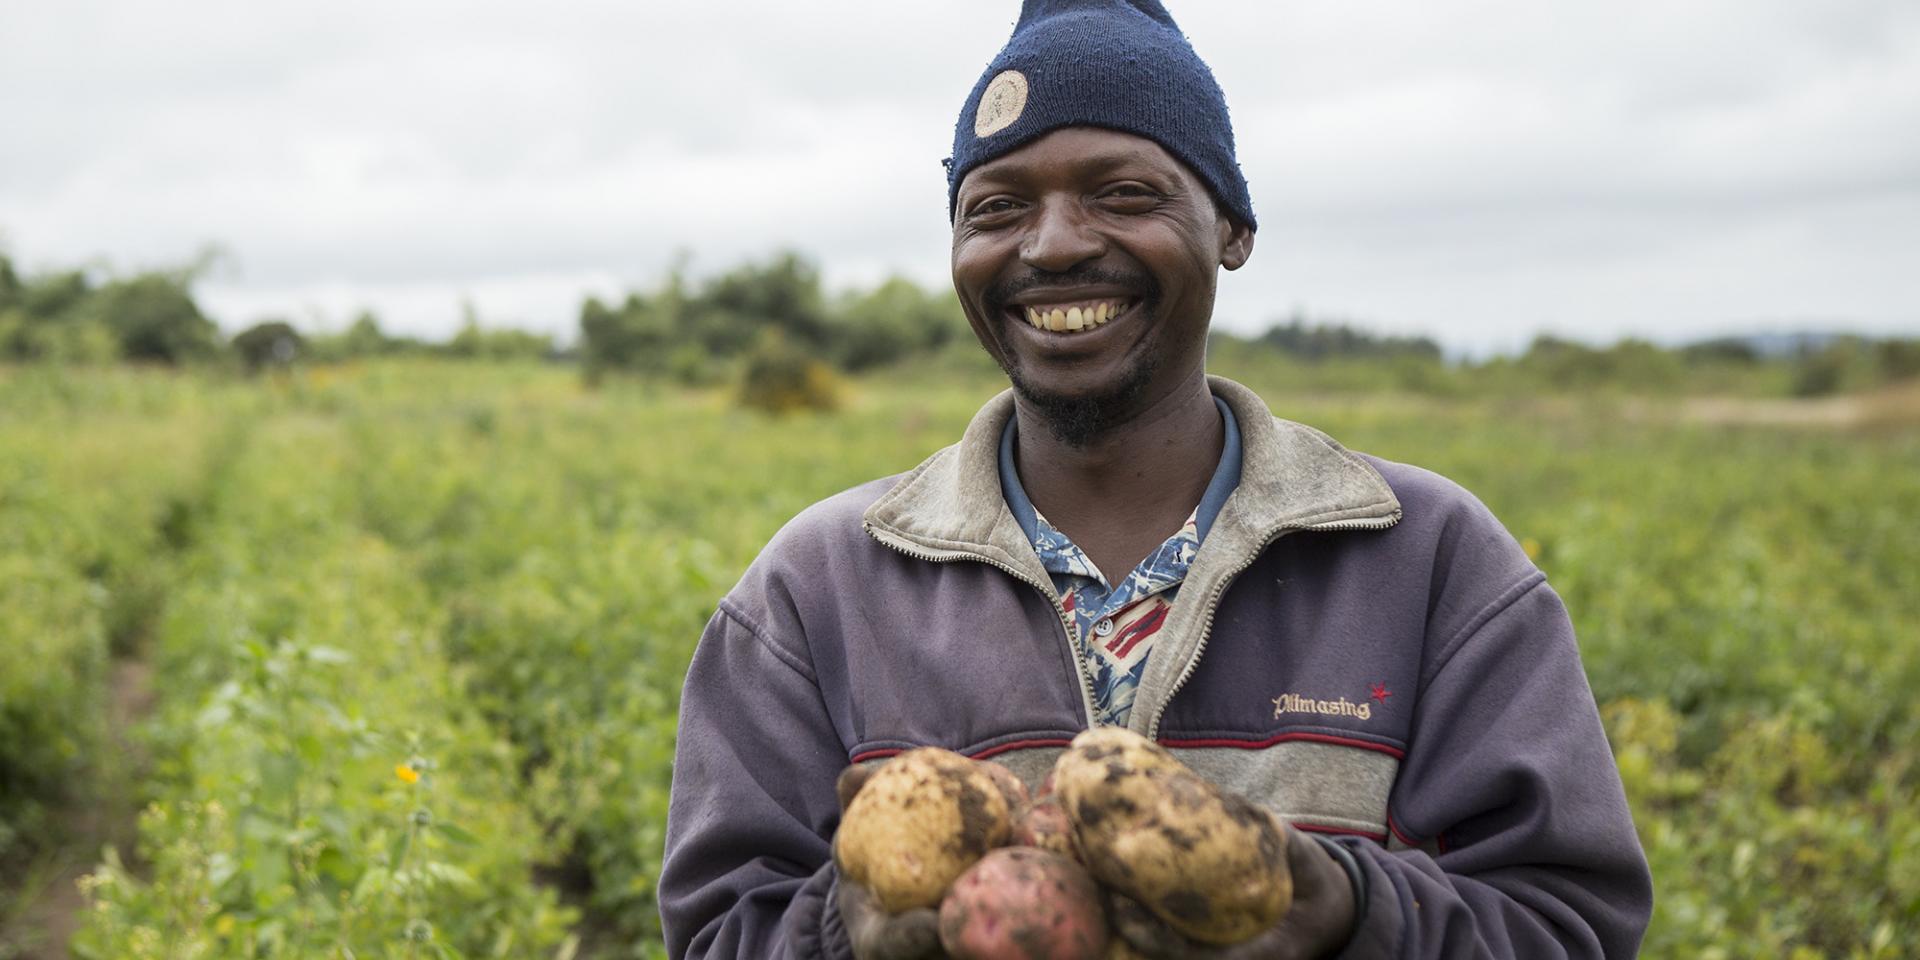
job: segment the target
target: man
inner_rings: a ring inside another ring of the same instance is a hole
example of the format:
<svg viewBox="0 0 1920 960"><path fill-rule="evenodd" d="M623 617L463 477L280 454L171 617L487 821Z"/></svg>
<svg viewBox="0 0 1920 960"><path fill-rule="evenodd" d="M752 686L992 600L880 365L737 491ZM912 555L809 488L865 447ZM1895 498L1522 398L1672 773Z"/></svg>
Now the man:
<svg viewBox="0 0 1920 960"><path fill-rule="evenodd" d="M979 339L1014 386L980 411L960 441L905 475L870 482L812 507L787 525L718 607L687 676L660 899L673 956L902 958L937 954L928 910L889 917L833 868L830 842L843 802L875 760L930 744L1005 763L1032 784L1079 730L1119 724L1158 740L1202 775L1267 807L1286 823L1296 903L1284 922L1254 942L1222 952L1186 942L1123 900L1112 909L1134 945L1156 957L1628 956L1635 951L1650 911L1651 885L1563 606L1513 540L1472 496L1429 472L1351 453L1315 430L1272 418L1257 395L1203 371L1217 272L1248 261L1256 225L1219 88L1157 0L1028 0L1012 38L978 81L960 115L949 172L954 287Z"/></svg>

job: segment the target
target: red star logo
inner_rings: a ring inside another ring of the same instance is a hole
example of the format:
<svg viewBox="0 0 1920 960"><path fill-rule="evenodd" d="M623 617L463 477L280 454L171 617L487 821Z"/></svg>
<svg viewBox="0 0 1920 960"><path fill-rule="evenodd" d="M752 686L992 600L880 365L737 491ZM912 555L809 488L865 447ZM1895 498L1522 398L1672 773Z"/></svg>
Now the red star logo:
<svg viewBox="0 0 1920 960"><path fill-rule="evenodd" d="M1385 700L1392 695L1387 689L1383 683L1375 683L1371 685L1370 698L1383 704Z"/></svg>

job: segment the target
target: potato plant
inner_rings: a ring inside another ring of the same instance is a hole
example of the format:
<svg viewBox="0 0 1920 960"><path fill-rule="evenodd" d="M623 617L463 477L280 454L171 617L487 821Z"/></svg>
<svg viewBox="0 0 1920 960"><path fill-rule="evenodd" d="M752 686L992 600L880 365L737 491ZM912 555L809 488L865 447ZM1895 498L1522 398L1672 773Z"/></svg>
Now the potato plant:
<svg viewBox="0 0 1920 960"><path fill-rule="evenodd" d="M159 703L135 736L151 759L140 844L98 870L80 948L94 956L287 956L347 946L357 956L643 956L660 951L654 904L681 676L712 607L778 526L815 499L912 464L955 438L995 381L975 375L878 375L851 382L839 413L766 418L736 409L729 394L610 379L589 391L568 368L399 361L309 369L254 383L130 370L0 371L0 719L0 762L29 775L0 782L0 838L39 836L58 825L44 814L101 759L104 679L116 654L152 664ZM1567 600L1653 869L1659 901L1644 956L1891 958L1920 954L1920 590L1920 414L1859 429L1703 426L1632 398L1310 395L1252 367L1242 376L1286 416L1318 425L1354 448L1426 466L1459 480L1493 507Z"/></svg>

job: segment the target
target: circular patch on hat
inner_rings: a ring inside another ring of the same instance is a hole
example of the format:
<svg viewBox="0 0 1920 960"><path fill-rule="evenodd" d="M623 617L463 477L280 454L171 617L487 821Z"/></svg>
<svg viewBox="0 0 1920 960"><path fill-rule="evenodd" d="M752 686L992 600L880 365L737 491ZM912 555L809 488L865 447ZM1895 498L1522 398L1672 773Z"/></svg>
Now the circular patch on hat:
<svg viewBox="0 0 1920 960"><path fill-rule="evenodd" d="M1017 70L1005 70L994 77L983 92L976 110L974 129L977 137L985 137L1004 129L1018 120L1027 102L1029 89L1028 80Z"/></svg>

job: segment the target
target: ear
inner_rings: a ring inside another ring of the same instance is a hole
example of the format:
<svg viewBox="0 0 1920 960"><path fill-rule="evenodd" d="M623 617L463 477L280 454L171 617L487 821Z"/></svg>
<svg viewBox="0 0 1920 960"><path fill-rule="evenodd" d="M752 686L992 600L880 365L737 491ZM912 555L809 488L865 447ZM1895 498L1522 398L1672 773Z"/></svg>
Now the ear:
<svg viewBox="0 0 1920 960"><path fill-rule="evenodd" d="M1230 271L1239 269L1251 257L1254 241L1254 231L1249 227L1240 223L1230 216L1223 215L1218 218L1221 235L1221 265Z"/></svg>

